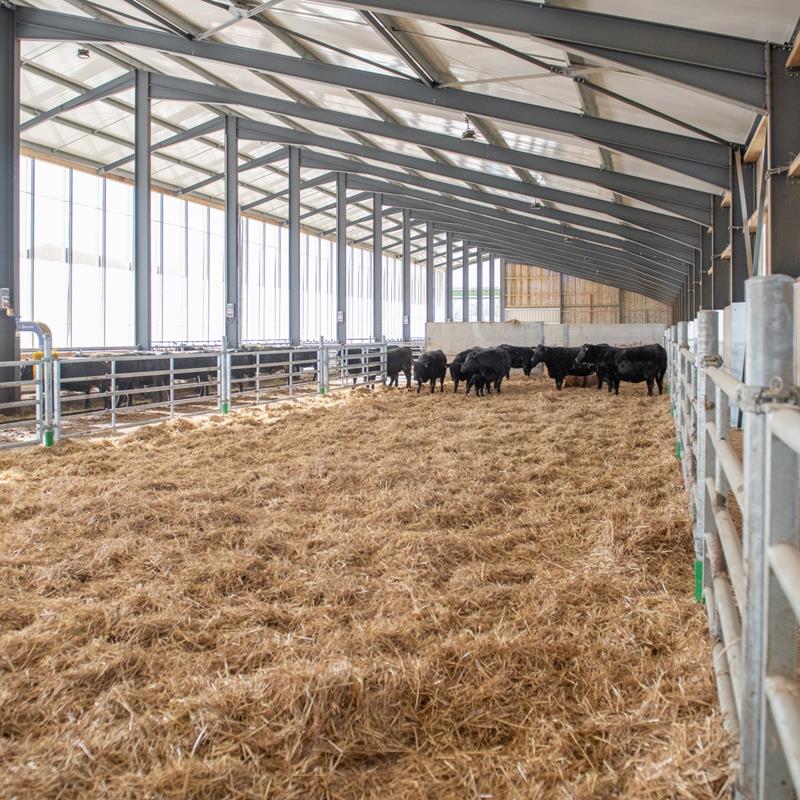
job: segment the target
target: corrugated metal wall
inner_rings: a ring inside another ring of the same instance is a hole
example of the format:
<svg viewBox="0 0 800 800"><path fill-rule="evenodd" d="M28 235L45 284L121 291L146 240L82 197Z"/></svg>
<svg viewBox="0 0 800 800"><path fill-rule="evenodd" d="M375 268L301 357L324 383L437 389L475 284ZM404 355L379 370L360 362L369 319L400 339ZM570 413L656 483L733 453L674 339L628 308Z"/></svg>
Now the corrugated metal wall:
<svg viewBox="0 0 800 800"><path fill-rule="evenodd" d="M582 324L649 323L672 324L672 309L668 306L639 294L540 268L521 264L506 263L506 318L524 321L562 322L568 324Z"/></svg>

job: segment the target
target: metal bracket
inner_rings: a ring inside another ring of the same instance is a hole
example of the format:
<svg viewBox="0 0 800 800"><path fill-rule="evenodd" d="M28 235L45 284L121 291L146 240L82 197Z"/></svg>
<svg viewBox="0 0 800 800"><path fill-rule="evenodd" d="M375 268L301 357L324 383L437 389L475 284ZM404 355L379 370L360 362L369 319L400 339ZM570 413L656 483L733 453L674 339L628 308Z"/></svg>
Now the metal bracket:
<svg viewBox="0 0 800 800"><path fill-rule="evenodd" d="M719 355L705 355L701 361L701 365L706 368L711 367L721 368L723 364L723 358Z"/></svg>
<svg viewBox="0 0 800 800"><path fill-rule="evenodd" d="M784 386L782 379L775 377L768 386L741 386L736 394L736 403L742 411L759 414L765 414L768 406L780 404L785 405L800 406L800 387L792 385Z"/></svg>

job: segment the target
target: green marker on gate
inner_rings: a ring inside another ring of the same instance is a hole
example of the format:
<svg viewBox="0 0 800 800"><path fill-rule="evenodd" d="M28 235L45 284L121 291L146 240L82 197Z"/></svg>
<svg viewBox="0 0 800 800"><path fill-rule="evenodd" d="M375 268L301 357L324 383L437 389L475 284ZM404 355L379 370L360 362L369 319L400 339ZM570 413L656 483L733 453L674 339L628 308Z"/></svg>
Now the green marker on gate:
<svg viewBox="0 0 800 800"><path fill-rule="evenodd" d="M694 592L695 600L699 602L704 602L703 591L703 563L700 559L695 559L694 566L694 574L695 578L694 585Z"/></svg>

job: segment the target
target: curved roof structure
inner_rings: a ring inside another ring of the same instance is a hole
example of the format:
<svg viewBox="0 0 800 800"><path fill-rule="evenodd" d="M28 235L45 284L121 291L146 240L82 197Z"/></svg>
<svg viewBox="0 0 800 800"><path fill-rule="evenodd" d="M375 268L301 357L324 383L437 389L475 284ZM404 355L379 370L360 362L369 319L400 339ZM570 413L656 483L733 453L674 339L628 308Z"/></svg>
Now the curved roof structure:
<svg viewBox="0 0 800 800"><path fill-rule="evenodd" d="M239 200L242 211L284 220L288 218L287 148L301 149L303 224L330 234L336 227L335 174L347 173L349 241L364 241L372 231L371 194L381 193L386 217L408 210L413 223L433 223L437 264L442 260L442 235L449 232L496 254L632 290L674 304L697 265L704 230L711 224L712 200L729 186L732 148L744 146L766 105L765 42L789 42L797 22L796 0L749 3L634 0L567 0L542 4L528 0L368 0L104 0L15 0L18 35L22 38L22 145L30 151L54 154L107 173L131 178L134 167L134 76L145 75L151 104L152 180L157 187L218 202L225 200L225 116L237 118ZM385 229L383 247L397 253L401 238Z"/></svg>

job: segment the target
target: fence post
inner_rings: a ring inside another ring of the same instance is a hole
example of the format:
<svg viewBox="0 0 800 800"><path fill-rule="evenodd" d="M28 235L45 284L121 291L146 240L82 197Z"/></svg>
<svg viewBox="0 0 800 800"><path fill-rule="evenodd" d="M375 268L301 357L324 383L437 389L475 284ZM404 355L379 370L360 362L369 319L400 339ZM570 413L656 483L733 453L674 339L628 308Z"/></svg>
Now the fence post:
<svg viewBox="0 0 800 800"><path fill-rule="evenodd" d="M288 389L289 397L292 397L293 393L293 350L290 348L288 356Z"/></svg>
<svg viewBox="0 0 800 800"><path fill-rule="evenodd" d="M388 372L388 345L384 336L380 343L381 363L381 376L383 385L385 386Z"/></svg>
<svg viewBox="0 0 800 800"><path fill-rule="evenodd" d="M219 358L218 393L221 413L226 415L229 411L229 363L227 349L227 339L224 335L221 339L221 352Z"/></svg>
<svg viewBox="0 0 800 800"><path fill-rule="evenodd" d="M54 441L58 443L61 439L61 378L61 366L59 358L53 359L53 423Z"/></svg>
<svg viewBox="0 0 800 800"><path fill-rule="evenodd" d="M53 419L54 413L54 399L53 394L54 390L53 373L52 341L49 336L44 336L43 358L44 388L44 428L43 443L46 448L53 447L54 441Z"/></svg>
<svg viewBox="0 0 800 800"><path fill-rule="evenodd" d="M764 399L772 389L792 385L794 381L793 281L788 275L750 277L745 284L746 314L746 386L738 400L744 419L744 477L743 542L746 600L743 616L743 644L744 684L741 725L740 770L738 796L750 800L758 797L765 709L764 683L766 582L767 571L766 546L768 539L765 514L767 492L765 462L768 428Z"/></svg>
<svg viewBox="0 0 800 800"><path fill-rule="evenodd" d="M713 402L709 402L709 389L713 399L713 385L708 381L706 372L709 365L719 366L717 314L711 310L698 311L697 325L696 363L697 367L696 394L696 413L697 425L695 451L696 451L695 514L694 544L695 550L695 598L698 602L703 600L704 589L711 586L711 573L708 555L705 551L705 538L708 531L713 530L713 512L706 490L706 478L713 477L714 469L713 460L709 458L708 434L706 430L707 413L713 406Z"/></svg>
<svg viewBox="0 0 800 800"><path fill-rule="evenodd" d="M687 323L683 321L677 324L675 364L676 394L676 415L678 434L676 445L677 456L679 461L683 462L683 449L685 433L685 416L684 411L685 387L683 363L680 351L688 347L687 328ZM684 466L684 478L686 475L686 471Z"/></svg>
<svg viewBox="0 0 800 800"><path fill-rule="evenodd" d="M317 378L319 393L323 395L326 393L326 352L325 348L324 337L320 335L318 354L318 361Z"/></svg>

